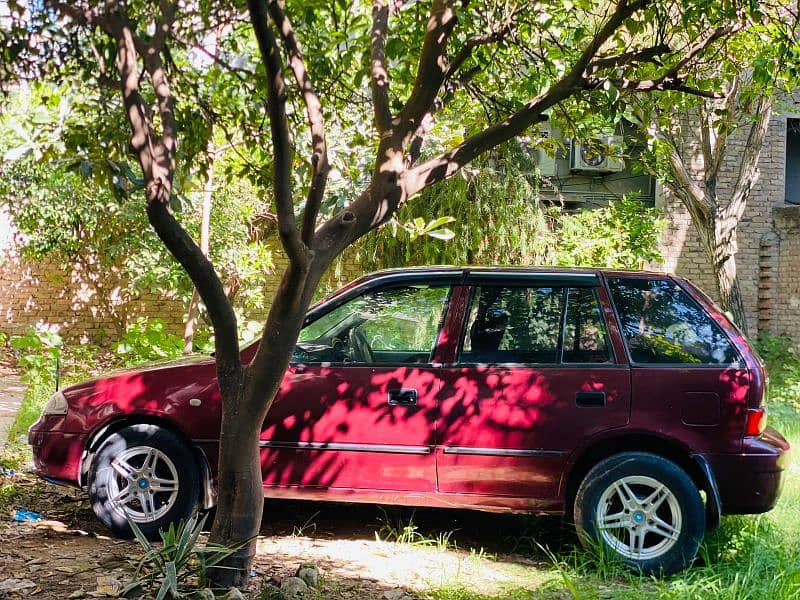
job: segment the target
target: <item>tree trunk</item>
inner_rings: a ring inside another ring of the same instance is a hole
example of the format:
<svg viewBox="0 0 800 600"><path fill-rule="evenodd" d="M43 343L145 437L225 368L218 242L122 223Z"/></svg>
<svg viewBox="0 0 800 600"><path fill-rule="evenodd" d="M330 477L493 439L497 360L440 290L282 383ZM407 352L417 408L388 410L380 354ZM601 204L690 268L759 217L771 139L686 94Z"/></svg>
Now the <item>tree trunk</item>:
<svg viewBox="0 0 800 600"><path fill-rule="evenodd" d="M721 307L732 316L732 320L746 336L748 332L746 314L741 294L740 286L736 271L735 255L732 254L722 258L722 262L714 262L714 270Z"/></svg>
<svg viewBox="0 0 800 600"><path fill-rule="evenodd" d="M198 312L199 296L195 287L193 290L188 309L183 338L184 343L183 352L185 354L191 354L193 350L193 340L198 320Z"/></svg>
<svg viewBox="0 0 800 600"><path fill-rule="evenodd" d="M212 206L214 179L213 169L216 153L212 141L208 141L207 153L210 159L203 195L200 236L200 248L204 255L208 256L210 239L210 219ZM184 333L184 354L190 354L193 349L193 340L197 325L199 314L199 294L194 287L188 310Z"/></svg>
<svg viewBox="0 0 800 600"><path fill-rule="evenodd" d="M241 587L247 582L250 568L256 549L256 540L259 530L264 504L260 458L259 440L262 421L251 417L241 410L246 403L244 396L245 385L243 380L236 389L223 396L219 452L218 493L216 511L210 541L227 546L242 544L239 549L210 574L215 584L224 587L236 586Z"/></svg>
<svg viewBox="0 0 800 600"><path fill-rule="evenodd" d="M725 311L744 334L748 333L746 314L737 275L736 256L738 250L737 235L738 220L725 212L717 210L710 215L704 216L700 213L692 215L694 223L703 243L714 274L720 307Z"/></svg>
<svg viewBox="0 0 800 600"><path fill-rule="evenodd" d="M262 424L276 396L288 366L313 293L324 269L315 269L313 273L290 265L285 272L269 313L259 348L252 362L244 370L244 375L237 389L223 391L223 402L219 457L218 494L216 514L210 538L211 542L229 546L242 544L240 549L211 574L213 582L221 587L240 586L246 584L254 555L264 506L259 441Z"/></svg>

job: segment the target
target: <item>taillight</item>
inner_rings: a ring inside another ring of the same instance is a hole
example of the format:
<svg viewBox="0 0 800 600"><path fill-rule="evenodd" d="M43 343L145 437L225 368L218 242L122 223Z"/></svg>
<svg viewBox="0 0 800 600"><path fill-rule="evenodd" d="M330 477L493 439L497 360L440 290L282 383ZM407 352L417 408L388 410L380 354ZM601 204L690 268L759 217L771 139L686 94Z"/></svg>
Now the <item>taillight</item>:
<svg viewBox="0 0 800 600"><path fill-rule="evenodd" d="M745 432L745 436L758 436L765 430L767 421L767 413L766 408L749 409L747 410L747 414Z"/></svg>

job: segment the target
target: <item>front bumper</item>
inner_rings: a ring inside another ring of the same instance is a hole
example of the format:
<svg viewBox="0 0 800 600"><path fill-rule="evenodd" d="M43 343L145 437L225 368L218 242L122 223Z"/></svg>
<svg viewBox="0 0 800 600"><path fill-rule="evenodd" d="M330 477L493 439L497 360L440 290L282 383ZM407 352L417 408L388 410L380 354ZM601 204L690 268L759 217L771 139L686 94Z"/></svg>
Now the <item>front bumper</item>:
<svg viewBox="0 0 800 600"><path fill-rule="evenodd" d="M58 416L46 416L37 421L28 431L28 443L32 449L35 472L42 477L72 484L79 485L82 458L87 436L82 434L66 433L60 430L63 418Z"/></svg>
<svg viewBox="0 0 800 600"><path fill-rule="evenodd" d="M784 474L790 463L791 457L789 443L775 430L768 427L761 436L744 439L742 453L732 454L702 454L703 458L709 463L715 478L720 497L722 514L753 514L766 512L773 508L780 495L784 479Z"/></svg>

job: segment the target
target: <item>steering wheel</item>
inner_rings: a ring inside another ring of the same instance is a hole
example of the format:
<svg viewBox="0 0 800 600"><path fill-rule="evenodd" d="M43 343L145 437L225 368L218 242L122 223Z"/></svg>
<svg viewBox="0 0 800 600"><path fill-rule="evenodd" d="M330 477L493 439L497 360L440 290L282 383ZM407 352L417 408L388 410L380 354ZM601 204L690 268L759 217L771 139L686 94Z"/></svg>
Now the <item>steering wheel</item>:
<svg viewBox="0 0 800 600"><path fill-rule="evenodd" d="M363 332L359 327L354 327L350 330L348 338L349 347L353 362L370 364L374 362L374 358L371 349Z"/></svg>

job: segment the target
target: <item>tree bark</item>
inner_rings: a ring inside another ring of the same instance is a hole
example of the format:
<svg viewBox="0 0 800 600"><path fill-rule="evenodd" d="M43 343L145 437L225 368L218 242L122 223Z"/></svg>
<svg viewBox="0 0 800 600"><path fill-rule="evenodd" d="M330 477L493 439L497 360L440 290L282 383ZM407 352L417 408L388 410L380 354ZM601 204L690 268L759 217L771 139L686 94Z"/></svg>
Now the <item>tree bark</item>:
<svg viewBox="0 0 800 600"><path fill-rule="evenodd" d="M738 219L724 214L725 210L717 210L707 217L692 213L692 218L701 239L713 273L720 306L731 318L746 336L748 332L746 315L739 282L737 275L736 256L738 250L737 237L737 231ZM717 204L716 198L712 198L713 202Z"/></svg>
<svg viewBox="0 0 800 600"><path fill-rule="evenodd" d="M729 255L723 259L722 264L716 264L714 269L721 307L731 315L734 322L745 336L748 332L746 314L742 298L739 280L737 277L735 255Z"/></svg>
<svg viewBox="0 0 800 600"><path fill-rule="evenodd" d="M276 396L287 369L315 289L327 265L316 262L311 270L289 266L283 276L268 316L256 356L244 370L239 385L229 390L221 390L223 403L220 445L217 506L210 541L224 545L241 544L240 549L211 573L213 581L221 587L242 586L247 582L251 564L256 551L256 543L263 512L263 492L259 440L262 424Z"/></svg>
<svg viewBox="0 0 800 600"><path fill-rule="evenodd" d="M238 381L238 385L222 394L222 411L219 452L219 466L217 484L217 504L210 542L229 545L233 542L243 544L216 569L209 574L215 584L222 587L241 586L246 583L256 548L256 542L263 510L263 494L259 442L262 421L255 418L243 418L242 412L246 403L244 396L246 374Z"/></svg>

